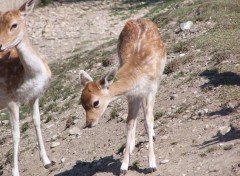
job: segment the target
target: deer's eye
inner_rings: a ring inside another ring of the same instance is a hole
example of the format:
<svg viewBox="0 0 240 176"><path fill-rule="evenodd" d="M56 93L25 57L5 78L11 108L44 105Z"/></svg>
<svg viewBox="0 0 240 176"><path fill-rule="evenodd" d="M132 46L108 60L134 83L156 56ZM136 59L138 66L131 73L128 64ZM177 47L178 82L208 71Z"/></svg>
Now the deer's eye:
<svg viewBox="0 0 240 176"><path fill-rule="evenodd" d="M15 29L19 26L15 23L13 24L12 25L10 29L11 30Z"/></svg>
<svg viewBox="0 0 240 176"><path fill-rule="evenodd" d="M93 107L96 108L97 108L99 104L99 100L93 102Z"/></svg>

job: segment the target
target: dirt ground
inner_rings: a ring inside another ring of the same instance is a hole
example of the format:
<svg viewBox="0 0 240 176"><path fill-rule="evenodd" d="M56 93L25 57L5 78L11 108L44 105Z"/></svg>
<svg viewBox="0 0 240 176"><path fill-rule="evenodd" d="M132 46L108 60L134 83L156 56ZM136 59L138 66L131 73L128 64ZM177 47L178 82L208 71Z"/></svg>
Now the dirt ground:
<svg viewBox="0 0 240 176"><path fill-rule="evenodd" d="M214 82L216 78L223 76L227 79L229 75L221 75L213 71L208 73L204 71L214 64L209 55L192 48L181 55L172 53L168 55L169 62L177 57L182 58L192 57L196 60L184 64L172 74L164 75L158 90L155 108L155 127L156 139L154 144L157 163L158 167L156 172L149 174L147 157L148 149L148 139L144 128L142 110L139 114L136 137L136 147L131 158L129 170L126 175L131 176L151 175L156 176L240 176L240 145L239 102L233 99L229 100L220 89L224 86L224 82ZM55 164L49 169L45 169L39 159L39 152L30 116L22 120L21 125L28 123L29 127L21 135L19 160L20 176L111 176L120 174L123 145L126 141L126 124L124 120L127 114L127 105L125 97L121 97L112 103L95 128L83 128L85 124L85 113L82 107L76 103L60 113L56 112L50 112L54 120L47 123L42 123L42 131L48 155ZM138 18L143 16L156 6L154 3L131 14L125 18L125 14L115 15L111 12L118 1L79 1L77 2L69 2L55 3L48 6L35 9L27 23L30 36L34 44L48 59L51 64L61 62L74 54L93 49L111 39L117 38L127 18ZM0 123L0 175L5 176L11 175L11 155L12 144L10 126ZM213 27L215 23L197 23L197 31L190 34L183 32L179 34L176 30L177 22L173 20L167 27L159 30L168 48L178 40L189 39ZM219 63L220 67L229 63L239 71L239 55L231 55L227 61ZM67 74L77 81L79 69L73 69ZM235 81L229 82L239 91L240 78L237 74ZM177 6L183 6L190 1L184 1ZM51 147L53 142L58 142L59 146ZM113 109L117 110L116 114L112 115ZM80 96L80 89L75 92ZM75 129L74 135L69 131ZM44 122L47 117L42 117ZM221 93L223 98L219 99ZM98 68L93 68L93 72Z"/></svg>

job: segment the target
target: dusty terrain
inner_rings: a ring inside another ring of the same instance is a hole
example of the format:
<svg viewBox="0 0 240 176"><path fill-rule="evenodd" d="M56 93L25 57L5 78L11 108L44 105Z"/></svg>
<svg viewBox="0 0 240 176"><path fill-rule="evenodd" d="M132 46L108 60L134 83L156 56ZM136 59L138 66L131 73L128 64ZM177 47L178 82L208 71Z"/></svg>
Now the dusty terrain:
<svg viewBox="0 0 240 176"><path fill-rule="evenodd" d="M21 111L21 134L19 166L21 176L106 176L119 175L119 169L121 165L122 153L126 139L126 126L125 119L127 115L126 98L122 97L112 103L96 127L89 129L83 128L85 123L85 113L79 102L81 87L79 83L78 75L79 69L85 69L96 79L117 65L116 40L125 22L129 18L146 17L154 20L157 24L163 40L166 44L168 51L168 64L158 90L155 108L155 152L158 166L158 170L154 173L148 173L147 156L148 147L146 134L144 129L142 112L140 112L137 127L137 144L132 156L129 169L126 175L133 176L143 175L164 176L240 176L240 125L239 120L240 80L239 49L240 35L239 31L240 23L240 5L237 0L229 2L219 0L218 5L214 2L210 3L206 0L198 1L184 0L186 1L175 0L173 1L148 1L144 2L132 1L121 2L117 1L85 1L54 3L46 7L37 8L29 19L28 24L29 33L35 46L47 57L54 75L49 88L41 100L42 129L46 147L49 156L56 164L49 169L45 169L39 159L39 154L34 131L28 109L24 106ZM11 150L12 146L11 133L6 111L0 111L0 175L7 176L11 174ZM193 26L191 30L179 31L180 22L193 21ZM54 142L58 145L53 147Z"/></svg>

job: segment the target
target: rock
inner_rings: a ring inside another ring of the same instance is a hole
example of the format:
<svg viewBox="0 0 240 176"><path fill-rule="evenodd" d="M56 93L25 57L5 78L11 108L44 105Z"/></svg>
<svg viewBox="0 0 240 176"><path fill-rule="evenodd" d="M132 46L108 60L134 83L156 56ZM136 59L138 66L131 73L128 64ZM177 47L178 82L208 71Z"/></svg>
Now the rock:
<svg viewBox="0 0 240 176"><path fill-rule="evenodd" d="M178 56L183 57L187 54L183 53L182 53Z"/></svg>
<svg viewBox="0 0 240 176"><path fill-rule="evenodd" d="M193 116L189 119L195 120L200 119L200 116Z"/></svg>
<svg viewBox="0 0 240 176"><path fill-rule="evenodd" d="M127 119L128 114L121 114L120 117L123 121L126 121Z"/></svg>
<svg viewBox="0 0 240 176"><path fill-rule="evenodd" d="M188 21L184 23L182 23L180 24L180 28L182 31L186 30L190 30L193 25L193 22L192 21Z"/></svg>
<svg viewBox="0 0 240 176"><path fill-rule="evenodd" d="M78 123L80 120L79 119L75 119L73 122L74 125Z"/></svg>
<svg viewBox="0 0 240 176"><path fill-rule="evenodd" d="M95 66L97 68L101 67L102 65L102 63L96 63Z"/></svg>
<svg viewBox="0 0 240 176"><path fill-rule="evenodd" d="M171 109L176 109L177 107L173 105L172 107L171 105Z"/></svg>
<svg viewBox="0 0 240 176"><path fill-rule="evenodd" d="M61 161L61 163L64 163L66 159L67 158L62 158Z"/></svg>
<svg viewBox="0 0 240 176"><path fill-rule="evenodd" d="M51 141L55 141L58 137L58 135L54 135L51 139Z"/></svg>
<svg viewBox="0 0 240 176"><path fill-rule="evenodd" d="M71 128L68 132L69 134L70 135L79 135L80 133L80 129L76 127Z"/></svg>
<svg viewBox="0 0 240 176"><path fill-rule="evenodd" d="M10 121L9 123L9 120L3 120L2 123L4 125L9 125Z"/></svg>
<svg viewBox="0 0 240 176"><path fill-rule="evenodd" d="M162 137L163 141L164 140L168 139L168 137L169 136L165 135L163 136Z"/></svg>
<svg viewBox="0 0 240 176"><path fill-rule="evenodd" d="M226 134L230 131L231 131L231 127L229 126L222 126L224 127L220 127L219 126L218 131L221 135L225 135Z"/></svg>
<svg viewBox="0 0 240 176"><path fill-rule="evenodd" d="M197 113L198 116L200 117L204 115L204 111L203 110L199 110Z"/></svg>
<svg viewBox="0 0 240 176"><path fill-rule="evenodd" d="M3 112L1 113L0 114L2 116L6 116L8 114Z"/></svg>
<svg viewBox="0 0 240 176"><path fill-rule="evenodd" d="M54 142L51 144L51 148L54 148L60 145L60 142Z"/></svg>
<svg viewBox="0 0 240 176"><path fill-rule="evenodd" d="M170 96L170 100L173 100L177 98L179 96L176 94L174 94Z"/></svg>
<svg viewBox="0 0 240 176"><path fill-rule="evenodd" d="M211 127L207 124L206 125L204 128L204 130L210 129L208 128Z"/></svg>
<svg viewBox="0 0 240 176"><path fill-rule="evenodd" d="M169 160L167 159L160 161L160 164L165 164L169 162Z"/></svg>
<svg viewBox="0 0 240 176"><path fill-rule="evenodd" d="M234 105L230 102L229 101L226 105L226 108L234 109Z"/></svg>
<svg viewBox="0 0 240 176"><path fill-rule="evenodd" d="M203 109L203 111L207 114L208 113L208 109Z"/></svg>

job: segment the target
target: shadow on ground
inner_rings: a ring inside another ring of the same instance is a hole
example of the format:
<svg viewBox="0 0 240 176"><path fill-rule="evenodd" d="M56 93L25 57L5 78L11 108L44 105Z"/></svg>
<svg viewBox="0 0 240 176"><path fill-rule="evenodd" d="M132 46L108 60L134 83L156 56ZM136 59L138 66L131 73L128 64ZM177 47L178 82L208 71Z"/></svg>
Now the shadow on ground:
<svg viewBox="0 0 240 176"><path fill-rule="evenodd" d="M86 162L78 160L76 165L70 170L65 171L54 176L89 176L93 175L97 173L112 173L112 175L119 175L120 173L120 169L121 163L120 161L113 158L113 156L108 156L97 160L92 161L94 162Z"/></svg>
<svg viewBox="0 0 240 176"><path fill-rule="evenodd" d="M222 108L222 109L212 112L211 111L208 115L209 117L216 116L225 116L235 112L237 112L237 110L240 106L240 102L237 106L233 107L229 107L227 106Z"/></svg>
<svg viewBox="0 0 240 176"><path fill-rule="evenodd" d="M240 86L240 75L233 72L227 72L219 73L217 69L213 69L211 70L206 70L201 73L200 76L204 77L209 79L209 82L202 85L201 88L202 89L211 89L211 87L217 87L221 85L235 85Z"/></svg>
<svg viewBox="0 0 240 176"><path fill-rule="evenodd" d="M240 139L240 130L235 128L232 126L231 125L231 130L225 134L223 135L219 130L216 135L212 137L213 138L209 140L202 143L203 144L197 145L195 146L197 147L201 147L198 149L200 149L216 144L224 142L232 141L233 140Z"/></svg>

